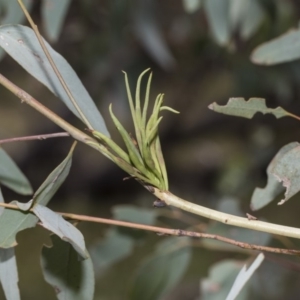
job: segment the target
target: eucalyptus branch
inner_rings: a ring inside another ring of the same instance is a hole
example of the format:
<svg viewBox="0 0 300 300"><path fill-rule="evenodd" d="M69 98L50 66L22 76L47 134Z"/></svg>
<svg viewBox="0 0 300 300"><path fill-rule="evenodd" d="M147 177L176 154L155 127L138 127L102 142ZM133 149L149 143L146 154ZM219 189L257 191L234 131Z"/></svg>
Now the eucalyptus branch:
<svg viewBox="0 0 300 300"><path fill-rule="evenodd" d="M35 135L22 137L18 137L5 139L0 140L0 145L2 144L14 142L25 141L39 140L43 140L51 138L63 137L67 137L71 135L70 134L66 132L62 132L58 133L55 133L39 135Z"/></svg>
<svg viewBox="0 0 300 300"><path fill-rule="evenodd" d="M163 191L157 188L145 184L143 185L159 199L167 204L206 218L211 219L230 225L241 227L273 234L296 238L300 239L300 229L255 220L251 220L224 213L191 203L174 195L167 191ZM106 147L100 144L94 139L70 124L43 105L23 90L11 82L0 73L0 83L24 102L32 107L69 133L73 138L90 146L100 152L108 158L114 161L110 153Z"/></svg>
<svg viewBox="0 0 300 300"><path fill-rule="evenodd" d="M89 129L93 129L90 123L83 113L80 109L70 90L55 64L46 46L43 39L40 34L37 26L33 21L25 6L22 1L23 0L18 0L18 2L26 17L36 35L37 38L49 62L52 68L64 89L72 103L79 114L81 118Z"/></svg>
<svg viewBox="0 0 300 300"><path fill-rule="evenodd" d="M188 212L210 219L229 225L250 229L269 233L278 235L300 239L300 229L261 221L247 218L240 217L221 212L198 205L187 201L178 197L167 191L161 191L156 188L149 188L148 186L148 190L154 194L157 198L164 202L168 205L173 206Z"/></svg>
<svg viewBox="0 0 300 300"><path fill-rule="evenodd" d="M89 216L83 215L74 214L70 213L56 212L66 219L70 220L106 224L129 228L131 228L154 232L160 235L168 235L181 237L184 236L194 238L203 238L212 239L216 240L239 247L243 249L253 250L267 252L290 255L300 255L300 250L278 248L263 246L241 242L228 238L214 234L201 233L197 232L179 229L173 229L154 226L147 225L143 224L110 219ZM0 207L4 207L8 209L21 210L18 206L14 204L4 203L0 203ZM33 212L33 208L28 211Z"/></svg>

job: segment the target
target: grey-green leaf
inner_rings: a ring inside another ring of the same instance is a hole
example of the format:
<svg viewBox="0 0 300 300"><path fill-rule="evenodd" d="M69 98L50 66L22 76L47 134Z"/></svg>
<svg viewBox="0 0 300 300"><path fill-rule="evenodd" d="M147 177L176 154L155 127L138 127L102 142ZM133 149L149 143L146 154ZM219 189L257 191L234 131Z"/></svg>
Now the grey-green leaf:
<svg viewBox="0 0 300 300"><path fill-rule="evenodd" d="M128 221L131 222L144 224L149 225L153 225L155 222L157 215L157 211L152 209L143 208L132 205L115 205L112 210L114 218L118 220Z"/></svg>
<svg viewBox="0 0 300 300"><path fill-rule="evenodd" d="M201 300L224 300L228 294L236 277L238 274L242 266L242 262L235 260L223 260L215 264L210 268L209 272L209 276L201 281L200 287L201 291ZM239 295L239 300L244 300L248 299L249 288L250 287L246 286Z"/></svg>
<svg viewBox="0 0 300 300"><path fill-rule="evenodd" d="M38 218L41 222L41 226L54 233L59 236L63 240L69 242L82 258L86 259L88 256L86 250L84 238L82 234L75 226L63 219L63 217L50 209L41 205L37 204L33 206L33 211Z"/></svg>
<svg viewBox="0 0 300 300"><path fill-rule="evenodd" d="M34 227L39 219L35 215L29 212L25 212L17 210L5 209L3 213L0 216L0 247L5 248L9 248L14 246L17 244L16 240L16 236L18 232L28 228ZM67 176L69 172L72 160L72 156L74 148L74 145L70 151L68 155L58 167L52 172L34 195L34 201L39 204L46 205L57 190L61 185ZM17 204L17 201L12 201L11 204Z"/></svg>
<svg viewBox="0 0 300 300"><path fill-rule="evenodd" d="M17 245L16 238L17 233L25 229L30 228L35 226L38 220L36 216L31 213L18 210L8 209L6 208L0 217L0 248L8 248L13 247ZM13 201L9 203L17 206L17 201Z"/></svg>
<svg viewBox="0 0 300 300"><path fill-rule="evenodd" d="M176 238L172 237L162 241L155 252L145 262L141 264L136 276L136 278L131 292L130 299L135 300L144 299L142 300L163 299L171 289L175 287L184 274L190 261L191 253L191 249L188 238Z"/></svg>
<svg viewBox="0 0 300 300"><path fill-rule="evenodd" d="M15 254L14 248L10 248L6 249L0 249L0 280L6 299L7 300L19 300L20 298L20 294L18 284L19 279L18 278L18 273Z"/></svg>
<svg viewBox="0 0 300 300"><path fill-rule="evenodd" d="M284 117L292 115L280 107L274 108L269 108L266 106L265 99L261 98L251 98L247 101L241 97L236 98L230 98L227 104L223 106L221 106L214 102L207 107L216 112L234 116L242 117L250 119L258 112L265 114L273 114L277 119Z"/></svg>
<svg viewBox="0 0 300 300"><path fill-rule="evenodd" d="M280 201L277 205L282 205L289 199L293 196L300 191L300 143L292 143L294 147L292 148L276 161L271 172L277 179L286 189L285 198Z"/></svg>
<svg viewBox="0 0 300 300"><path fill-rule="evenodd" d="M293 29L280 36L272 40L262 44L253 51L251 55L251 62L262 65L273 65L286 62L292 61L300 58L300 29Z"/></svg>
<svg viewBox="0 0 300 300"><path fill-rule="evenodd" d="M4 25L0 27L0 46L15 60L29 73L37 79L66 104L69 109L79 118L81 118L70 100L53 70L40 45L33 31L28 27L20 25ZM79 107L94 129L108 136L109 134L105 125L104 121L95 104L72 68L62 56L52 49L50 45L45 41L46 46L59 71L74 97Z"/></svg>
<svg viewBox="0 0 300 300"><path fill-rule="evenodd" d="M2 184L16 192L23 195L27 195L32 194L33 191L31 186L28 180L15 163L9 156L1 147L0 150L0 184Z"/></svg>
<svg viewBox="0 0 300 300"><path fill-rule="evenodd" d="M52 235L51 238L53 246L51 247L44 246L42 250L41 263L43 274L45 279L54 289L57 299L62 300L94 300L94 284L95 286L94 277L93 265L90 258L83 260L78 260L78 255L77 253L70 244L65 242L55 235Z"/></svg>
<svg viewBox="0 0 300 300"><path fill-rule="evenodd" d="M22 23L25 18L25 16L19 5L17 1L5 0L1 0L1 14L2 14L4 10L4 15L2 19L1 17L1 24L17 24ZM23 0L23 2L26 7L29 12L30 10L33 2L30 0ZM2 59L5 54L5 52L1 47L0 49L0 60Z"/></svg>
<svg viewBox="0 0 300 300"><path fill-rule="evenodd" d="M230 4L229 0L221 0L223 1L215 0L204 0L204 6L210 27L213 35L217 43L222 46L229 44L231 32L230 25L229 14L229 10Z"/></svg>
<svg viewBox="0 0 300 300"><path fill-rule="evenodd" d="M113 229L108 230L105 237L90 248L90 254L92 258L94 265L96 274L100 275L109 267L113 264L125 258L131 254L134 246L134 240L130 236L126 235L120 233L117 229L113 228Z"/></svg>
<svg viewBox="0 0 300 300"><path fill-rule="evenodd" d="M74 143L71 148L67 156L63 161L63 162L56 167L49 175L46 179L34 194L33 198L34 202L43 205L47 205L47 204L65 180L69 173L71 166L72 162L72 158L73 152L75 148L76 143Z"/></svg>
<svg viewBox="0 0 300 300"><path fill-rule="evenodd" d="M246 269L246 265L243 266L243 267L236 278L232 287L227 297L226 296L226 300L234 300L239 294L245 285L249 280L257 269L260 266L264 259L264 257L263 253L260 253L256 258L248 269Z"/></svg>
<svg viewBox="0 0 300 300"><path fill-rule="evenodd" d="M255 0L230 0L230 21L232 30L239 33L242 39L246 40L250 38L255 32L258 28L264 19L265 13L259 1Z"/></svg>
<svg viewBox="0 0 300 300"><path fill-rule="evenodd" d="M190 14L194 13L198 10L199 10L201 6L203 1L201 0L182 0L183 7L185 11L185 12Z"/></svg>
<svg viewBox="0 0 300 300"><path fill-rule="evenodd" d="M273 175L274 169L278 161L282 160L285 155L291 150L299 146L299 143L295 142L290 143L290 144L283 146L272 160L269 165L267 169L267 185L263 188L256 188L253 193L250 206L253 211L258 210L264 207L272 201L282 192L283 192L284 188L277 178Z"/></svg>
<svg viewBox="0 0 300 300"><path fill-rule="evenodd" d="M70 0L43 0L41 10L43 23L48 36L51 41L56 41L61 31L62 25L66 14L70 4Z"/></svg>

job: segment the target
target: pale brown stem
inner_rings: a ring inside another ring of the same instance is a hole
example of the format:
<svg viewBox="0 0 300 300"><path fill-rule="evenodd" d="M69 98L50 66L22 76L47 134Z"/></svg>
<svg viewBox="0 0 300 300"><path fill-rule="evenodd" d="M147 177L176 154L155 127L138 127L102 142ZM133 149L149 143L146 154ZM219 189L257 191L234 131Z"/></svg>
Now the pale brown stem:
<svg viewBox="0 0 300 300"><path fill-rule="evenodd" d="M10 143L13 142L26 141L39 140L43 140L51 138L63 137L67 137L71 135L70 134L66 132L63 132L59 133L55 133L39 135L27 136L23 137L19 137L4 139L0 140L0 144Z"/></svg>
<svg viewBox="0 0 300 300"><path fill-rule="evenodd" d="M117 220L81 215L69 213L56 212L65 218L70 220L81 221L106 224L149 231L154 232L161 235L168 235L181 237L182 236L190 237L195 238L205 238L212 239L224 242L244 249L275 253L281 254L292 255L300 255L300 250L286 249L280 248L276 248L252 244L241 242L214 234L201 233L197 232L184 230L180 229L175 229L165 228L147 225L129 222ZM0 203L0 206L10 209L20 210L17 205L5 203ZM32 208L29 212L33 212Z"/></svg>

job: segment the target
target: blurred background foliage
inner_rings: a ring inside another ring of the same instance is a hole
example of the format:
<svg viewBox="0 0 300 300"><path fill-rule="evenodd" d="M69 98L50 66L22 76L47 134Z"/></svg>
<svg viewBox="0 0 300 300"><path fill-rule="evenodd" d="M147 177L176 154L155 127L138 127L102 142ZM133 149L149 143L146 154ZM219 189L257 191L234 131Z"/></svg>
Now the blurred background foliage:
<svg viewBox="0 0 300 300"><path fill-rule="evenodd" d="M202 205L245 216L249 209L251 194L256 186L264 186L266 182L265 168L281 146L298 139L299 124L295 120L287 118L276 120L273 116L257 114L252 121L216 114L206 107L214 101L224 105L230 97L266 97L268 107L283 106L286 110L300 115L299 97L300 67L299 61L269 67L257 66L250 61L251 52L260 44L277 36L296 26L300 16L300 3L290 0L224 1L212 0L158 1L144 0L118 1L74 0L72 1L31 1L31 13L42 33L52 44L53 48L64 56L78 74L100 110L114 139L121 141L109 118L108 105L113 103L115 113L127 128L132 128L122 71L127 71L132 87L141 71L151 66L154 76L151 95L153 100L158 93L165 93L165 104L180 111L180 115L167 114L160 126L160 135L170 181L170 190L176 195ZM150 233L93 224L81 223L78 228L83 232L94 260L97 283L95 299L158 299L163 293L163 299L220 299L222 282L218 285L200 284L201 280L213 274L210 270L225 259L234 260L227 277L234 278L237 273L236 264L243 265L251 253L211 241L186 241L181 238L160 237ZM244 241L275 246L296 248L299 242L224 226L172 209L154 210L151 206L154 199L133 180L122 181L126 175L97 152L79 144L74 155L71 174L50 204L51 209L103 217L112 217L135 222L218 233ZM300 266L296 258L266 254L265 261L240 299L298 299ZM7 144L3 147L15 160L36 189L52 170L66 156L72 140L62 139ZM20 286L23 299L54 299L54 291L43 281L39 263L39 254L43 242L49 242L48 233L40 228L23 231L18 236L19 245L16 250L20 277ZM20 104L16 98L1 87L0 133L1 139L12 137L57 132L59 128L30 108ZM25 72L9 56L4 56L0 63L3 74L70 122L84 129L67 108L44 87ZM255 215L267 221L296 227L300 226L299 216L300 204L297 196L280 208L274 202ZM52 31L48 30L59 12L65 13L65 18ZM3 187L5 201L23 199ZM3 1L1 8L2 23L7 23L7 3L12 1ZM169 246L173 255L168 255L158 250ZM53 9L58 2L65 3L64 7ZM163 283L163 287L156 285L155 280ZM52 9L52 16L45 12Z"/></svg>

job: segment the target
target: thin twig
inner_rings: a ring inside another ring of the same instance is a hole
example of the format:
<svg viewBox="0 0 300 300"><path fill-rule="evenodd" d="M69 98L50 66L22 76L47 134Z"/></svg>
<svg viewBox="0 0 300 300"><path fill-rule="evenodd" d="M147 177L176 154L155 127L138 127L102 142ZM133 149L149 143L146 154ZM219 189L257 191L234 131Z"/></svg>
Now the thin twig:
<svg viewBox="0 0 300 300"><path fill-rule="evenodd" d="M97 143L97 141L72 125L50 110L22 89L13 83L0 73L0 84L2 85L20 99L21 103L25 103L32 107L53 122L67 132L75 139L99 151L104 155L110 159L108 154L108 150L102 145Z"/></svg>
<svg viewBox="0 0 300 300"><path fill-rule="evenodd" d="M278 248L263 246L241 242L228 238L219 235L203 233L196 232L179 229L172 229L153 226L135 223L117 220L81 215L69 213L56 212L65 218L71 220L82 221L112 225L143 230L150 231L154 232L161 235L169 235L181 237L183 236L195 238L204 238L217 240L229 244L245 249L267 252L282 254L291 255L300 255L300 250ZM17 205L6 203L0 203L0 206L10 209L20 210ZM30 212L33 212L33 209L30 209Z"/></svg>
<svg viewBox="0 0 300 300"><path fill-rule="evenodd" d="M93 129L90 123L81 110L73 96L69 88L65 82L64 79L60 73L51 56L45 44L43 39L40 34L37 26L33 21L25 6L22 1L23 0L18 0L18 2L32 28L33 29L40 44L48 60L61 84L68 96L81 118L88 128L92 130Z"/></svg>
<svg viewBox="0 0 300 300"><path fill-rule="evenodd" d="M70 134L66 132L61 132L59 133L55 133L39 135L35 135L22 137L18 137L5 139L0 140L0 144L15 142L24 141L39 140L43 140L51 138L63 137L67 137L71 135Z"/></svg>

